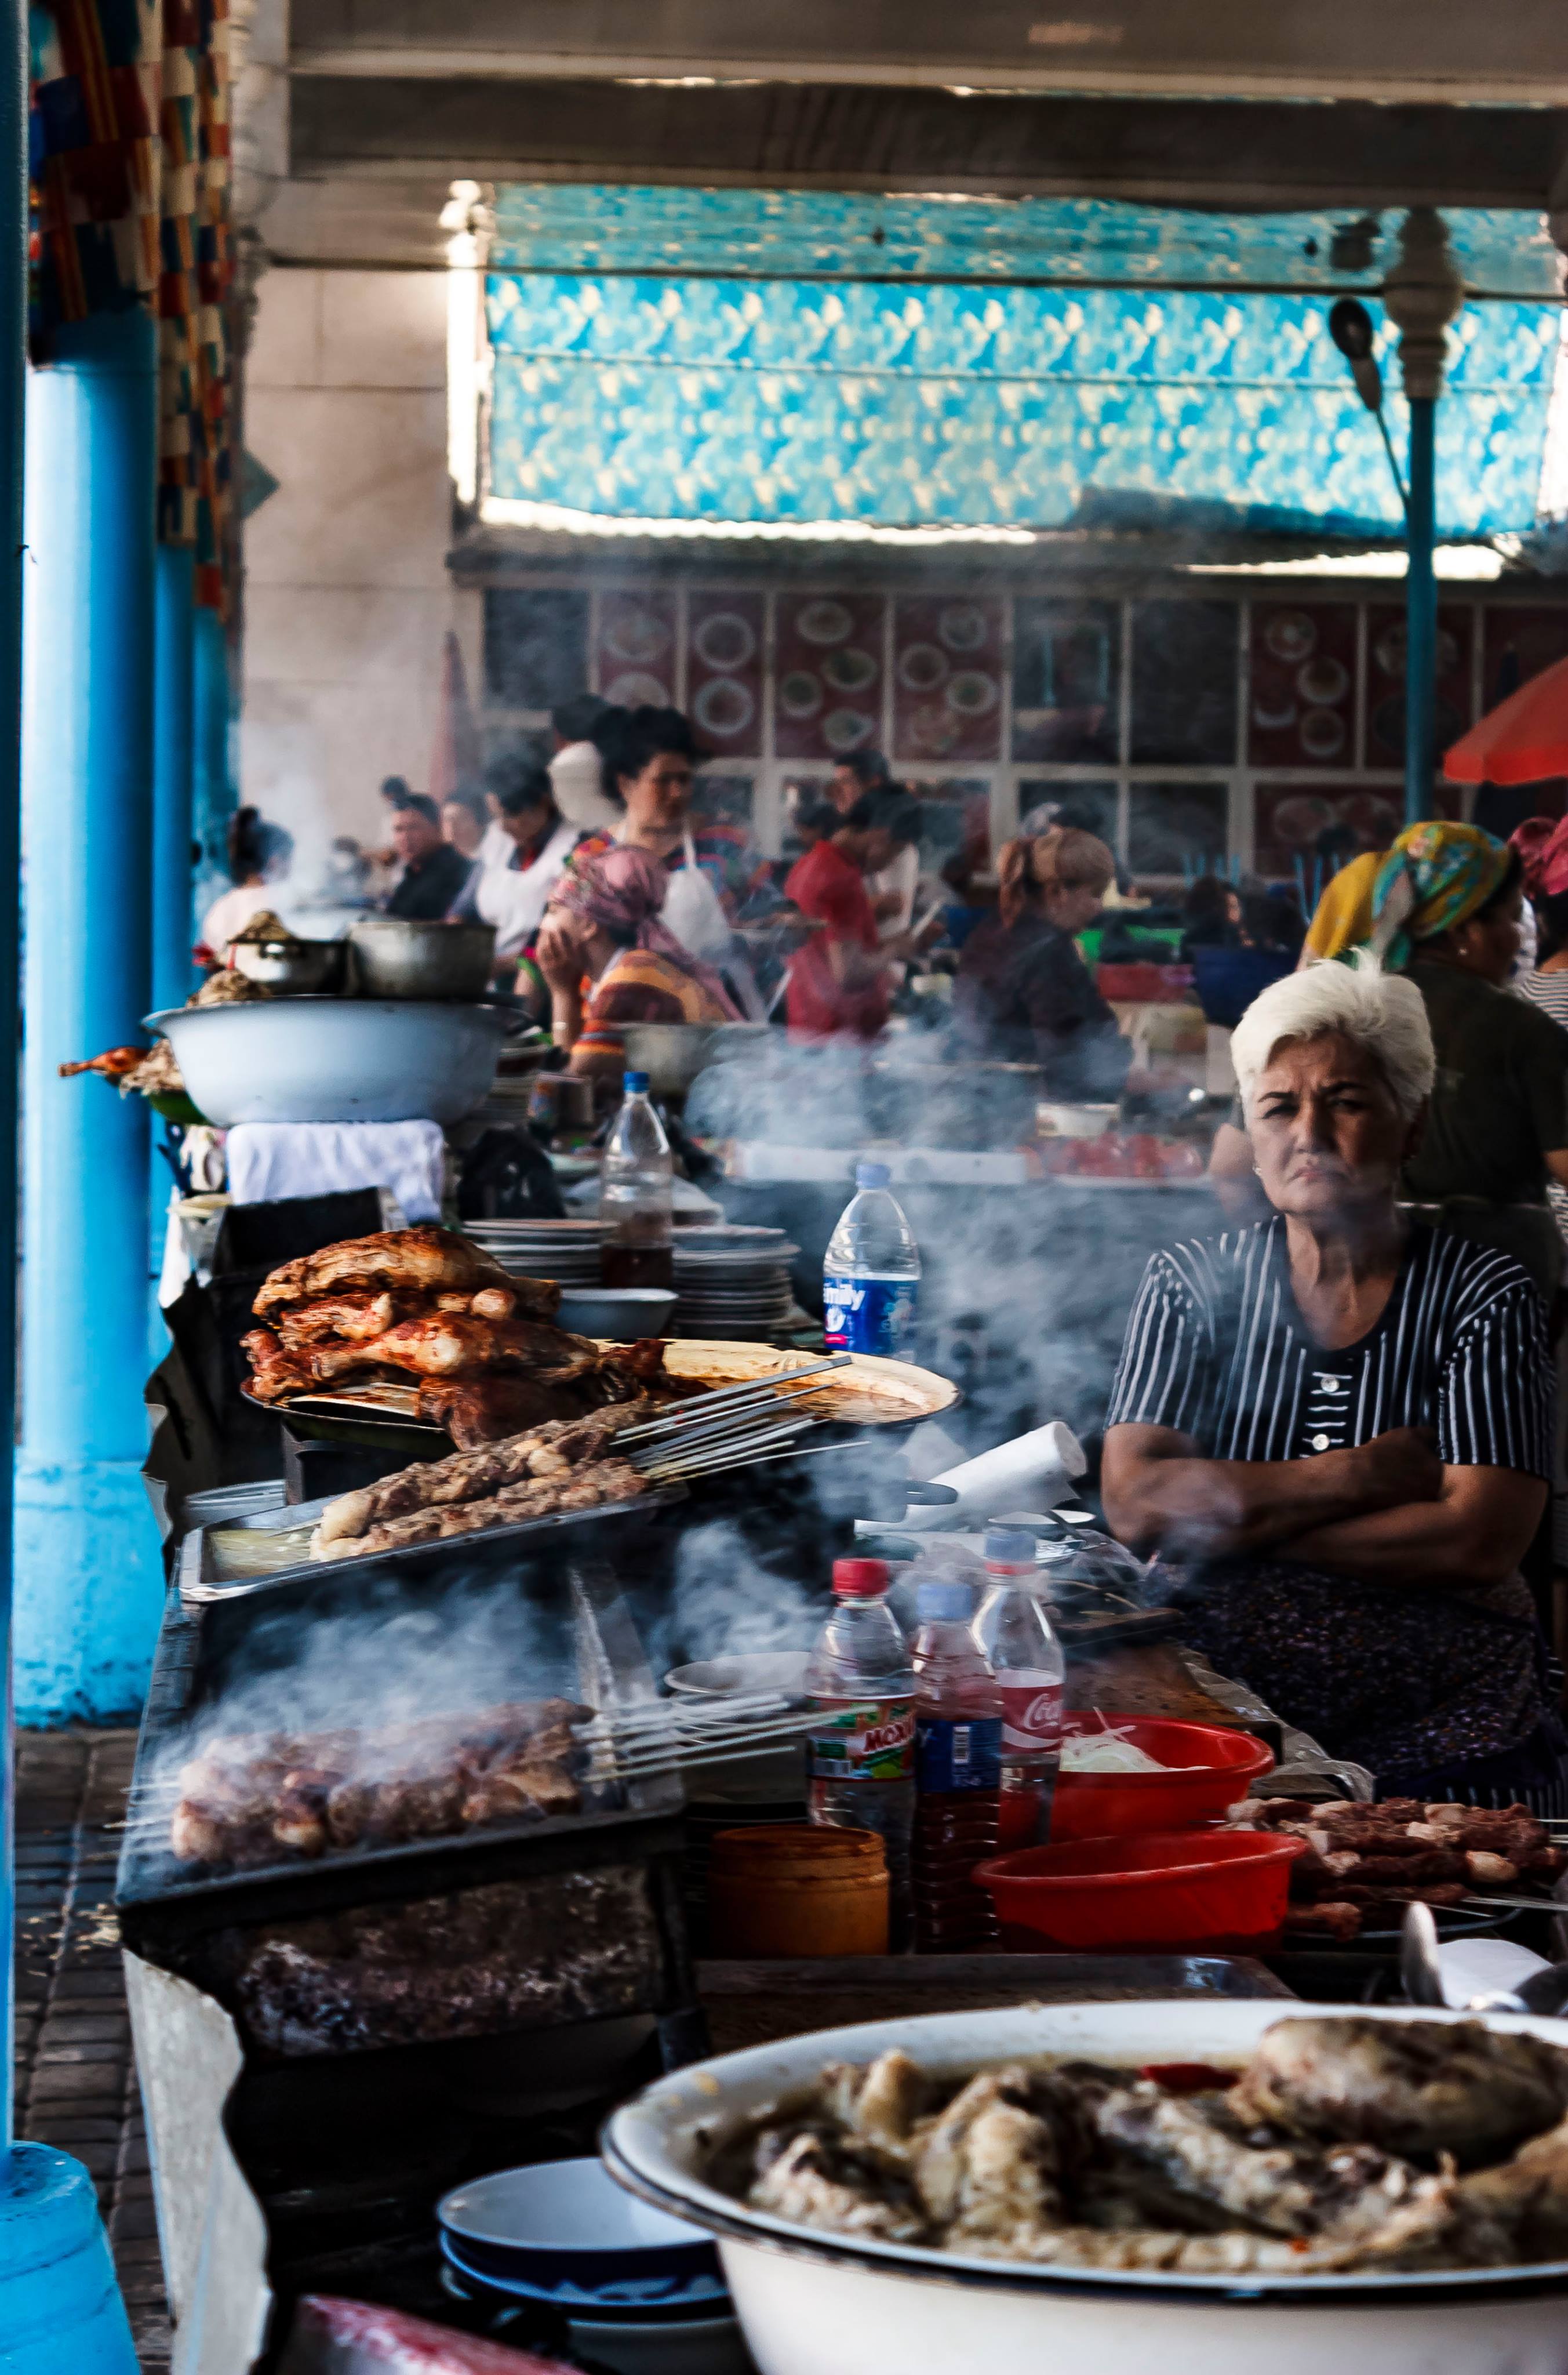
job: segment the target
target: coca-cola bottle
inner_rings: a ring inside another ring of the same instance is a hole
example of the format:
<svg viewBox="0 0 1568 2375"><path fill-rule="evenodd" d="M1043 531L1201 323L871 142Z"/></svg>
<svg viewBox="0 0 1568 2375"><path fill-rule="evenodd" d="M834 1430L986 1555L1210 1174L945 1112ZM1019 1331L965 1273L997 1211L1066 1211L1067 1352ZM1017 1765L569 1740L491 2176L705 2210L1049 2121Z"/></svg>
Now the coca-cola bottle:
<svg viewBox="0 0 1568 2375"><path fill-rule="evenodd" d="M990 1587L973 1625L973 1637L995 1677L1000 1692L1002 1722L998 1835L1001 1851L1047 1843L1062 1743L1064 1658L1047 1614L1032 1533L994 1530L984 1537L984 1561Z"/></svg>

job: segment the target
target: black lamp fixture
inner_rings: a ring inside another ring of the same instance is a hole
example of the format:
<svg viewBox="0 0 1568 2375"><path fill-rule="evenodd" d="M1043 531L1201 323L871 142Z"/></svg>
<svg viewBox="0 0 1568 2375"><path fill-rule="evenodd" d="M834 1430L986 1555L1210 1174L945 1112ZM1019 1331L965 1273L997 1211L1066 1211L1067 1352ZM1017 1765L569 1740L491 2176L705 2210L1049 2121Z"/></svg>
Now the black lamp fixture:
<svg viewBox="0 0 1568 2375"><path fill-rule="evenodd" d="M1393 449L1383 408L1384 385L1374 349L1375 334L1372 318L1365 305L1358 299L1347 297L1338 299L1329 311L1327 325L1331 338L1348 363L1361 400L1376 419L1402 506L1409 515L1409 498Z"/></svg>

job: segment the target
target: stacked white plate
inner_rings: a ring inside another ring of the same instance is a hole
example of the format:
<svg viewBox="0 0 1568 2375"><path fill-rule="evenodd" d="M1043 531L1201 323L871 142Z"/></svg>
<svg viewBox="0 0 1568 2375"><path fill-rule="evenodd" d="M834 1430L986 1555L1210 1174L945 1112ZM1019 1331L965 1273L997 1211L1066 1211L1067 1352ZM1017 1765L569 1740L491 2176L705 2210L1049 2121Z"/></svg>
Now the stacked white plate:
<svg viewBox="0 0 1568 2375"><path fill-rule="evenodd" d="M674 1282L678 1298L675 1315L678 1332L690 1337L754 1341L786 1328L796 1308L788 1265L799 1247L785 1239L782 1230L757 1227L701 1226L676 1230L674 1243Z"/></svg>
<svg viewBox="0 0 1568 2375"><path fill-rule="evenodd" d="M566 1286L598 1286L602 1224L595 1219L524 1219L516 1220L475 1220L465 1223L465 1233L514 1276L554 1280Z"/></svg>

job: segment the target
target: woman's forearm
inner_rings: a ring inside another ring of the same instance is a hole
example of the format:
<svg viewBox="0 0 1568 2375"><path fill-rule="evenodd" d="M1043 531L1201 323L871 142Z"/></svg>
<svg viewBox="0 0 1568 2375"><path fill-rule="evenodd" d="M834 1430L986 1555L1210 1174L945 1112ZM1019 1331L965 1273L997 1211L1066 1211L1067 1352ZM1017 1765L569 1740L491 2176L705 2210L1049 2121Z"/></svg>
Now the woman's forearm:
<svg viewBox="0 0 1568 2375"><path fill-rule="evenodd" d="M1289 1542L1291 1560L1374 1581L1416 1585L1499 1582L1513 1572L1528 1546L1545 1506L1547 1487L1533 1477L1502 1470L1449 1469L1437 1499L1399 1505L1315 1528Z"/></svg>
<svg viewBox="0 0 1568 2375"><path fill-rule="evenodd" d="M1357 1448L1279 1462L1237 1462L1190 1456L1190 1441L1171 1429L1128 1424L1110 1429L1105 1443L1101 1487L1114 1532L1142 1552L1163 1549L1218 1556L1261 1550L1401 1504L1433 1496L1443 1474L1427 1440L1411 1430L1396 1431Z"/></svg>
<svg viewBox="0 0 1568 2375"><path fill-rule="evenodd" d="M580 990L552 985L550 1034L555 1046L572 1049L582 1034L583 1002Z"/></svg>

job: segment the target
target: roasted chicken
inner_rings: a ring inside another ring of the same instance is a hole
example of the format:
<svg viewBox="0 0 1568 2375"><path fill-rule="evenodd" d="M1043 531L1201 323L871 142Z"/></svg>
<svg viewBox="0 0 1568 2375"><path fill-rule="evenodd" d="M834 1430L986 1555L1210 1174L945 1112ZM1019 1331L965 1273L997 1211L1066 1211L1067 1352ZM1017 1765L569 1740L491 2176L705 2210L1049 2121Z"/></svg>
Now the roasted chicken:
<svg viewBox="0 0 1568 2375"><path fill-rule="evenodd" d="M559 1306L559 1290L551 1282L515 1280L469 1239L431 1224L343 1241L280 1266L265 1280L253 1306L257 1317L346 1290L383 1289L425 1294L495 1287L513 1295L513 1306L548 1318Z"/></svg>

